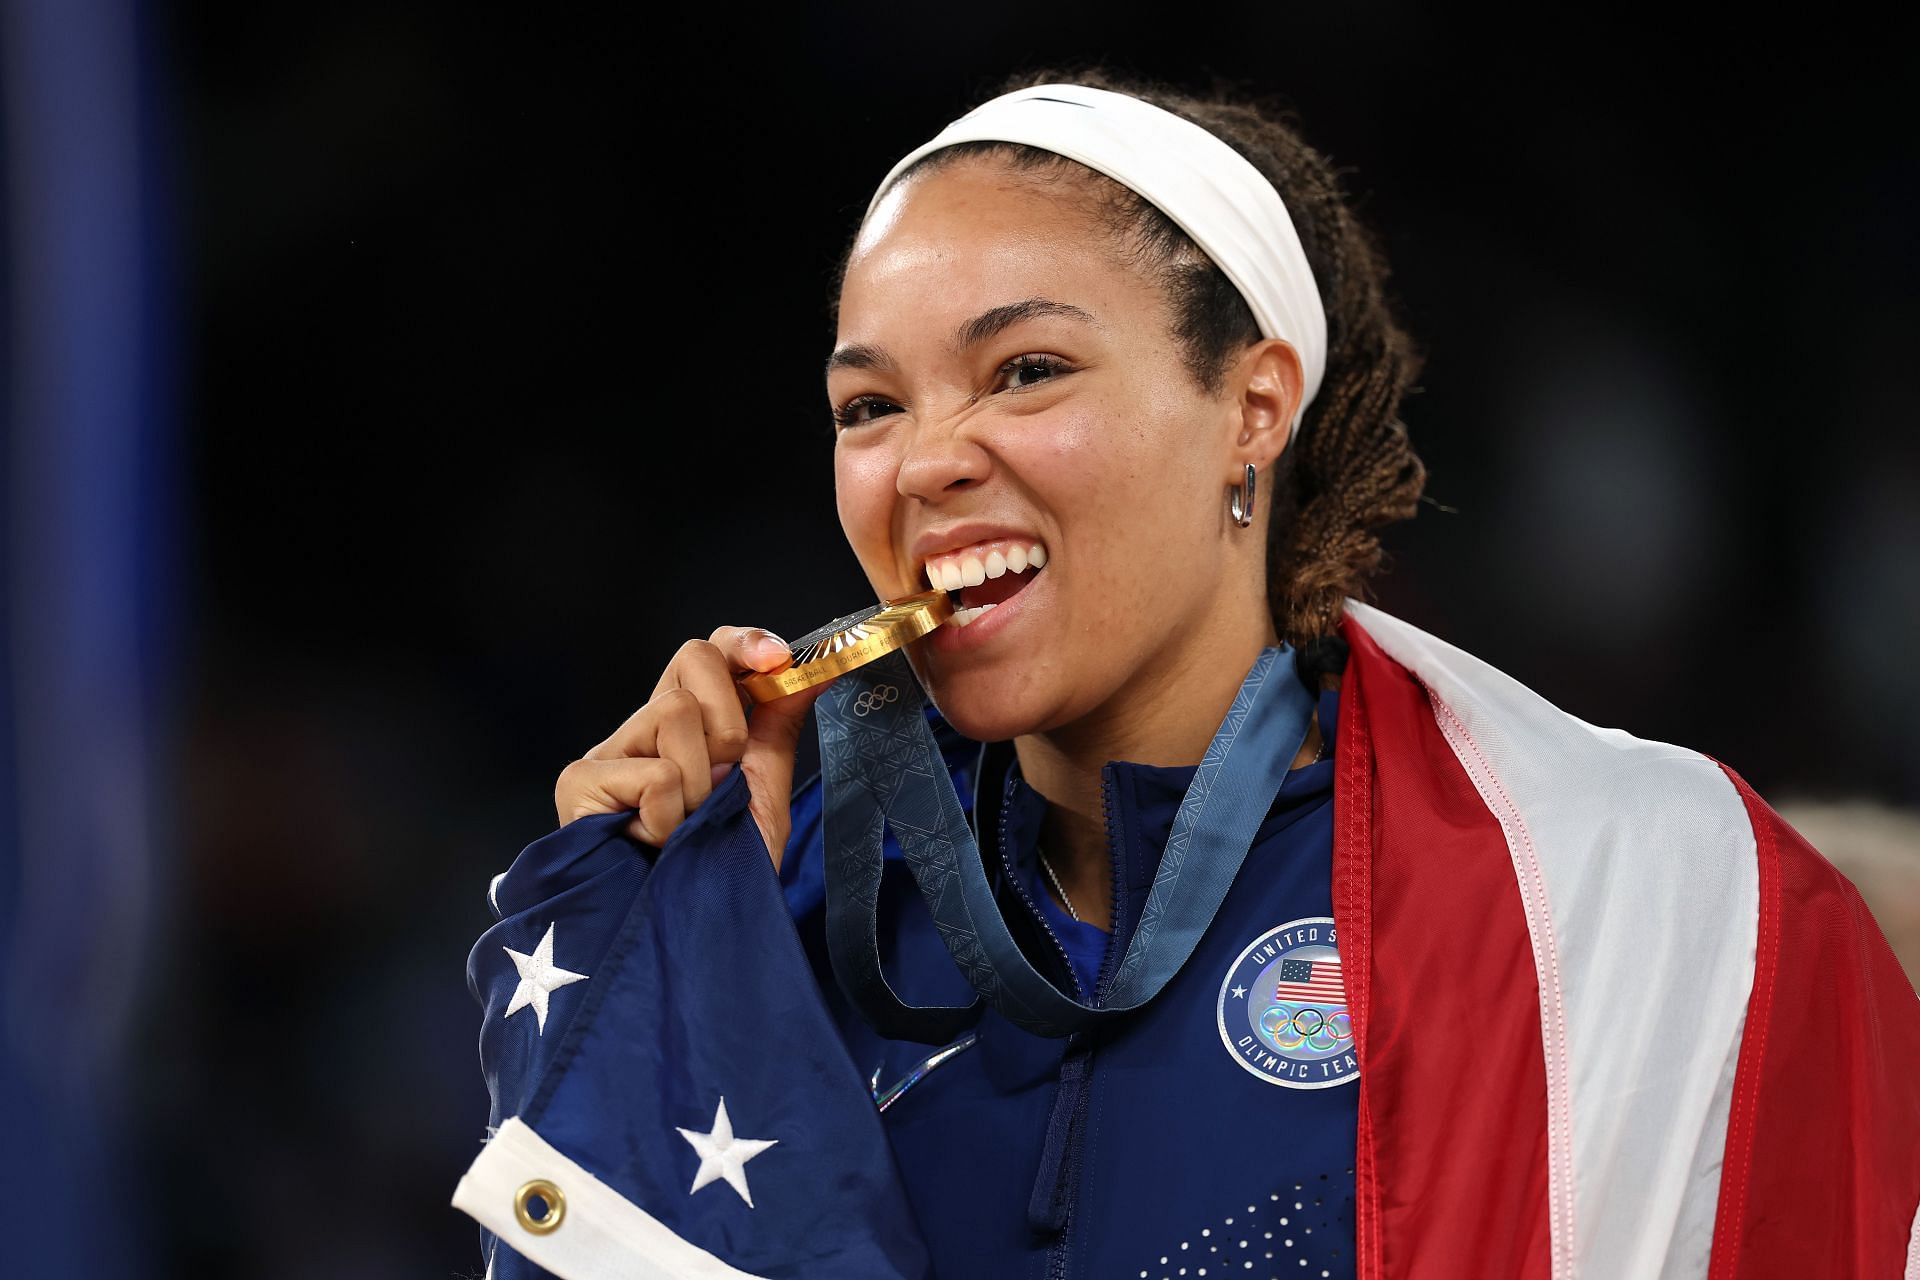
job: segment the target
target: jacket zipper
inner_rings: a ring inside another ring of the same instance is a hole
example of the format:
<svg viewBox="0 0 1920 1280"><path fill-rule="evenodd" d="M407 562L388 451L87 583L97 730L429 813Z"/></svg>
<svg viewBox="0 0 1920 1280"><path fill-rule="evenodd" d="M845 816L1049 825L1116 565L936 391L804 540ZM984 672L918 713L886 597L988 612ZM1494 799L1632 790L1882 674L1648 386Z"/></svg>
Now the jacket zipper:
<svg viewBox="0 0 1920 1280"><path fill-rule="evenodd" d="M1123 859L1121 858L1115 816L1113 780L1109 765L1102 768L1103 792L1103 809L1112 879L1112 888L1109 941L1096 982L1096 990L1103 999L1109 977L1117 958L1115 945L1120 935L1119 924L1124 911Z"/></svg>
<svg viewBox="0 0 1920 1280"><path fill-rule="evenodd" d="M1059 1170L1074 1183L1068 1194L1066 1218L1058 1238L1049 1251L1048 1280L1067 1280L1080 1174L1077 1148L1082 1141L1091 1092L1092 1046L1086 1042L1088 1033L1082 1032L1069 1037L1067 1057L1081 1056L1073 1068L1077 1081L1073 1103L1075 1113L1070 1120ZM1109 940L1096 981L1096 995L1103 997L1115 960L1120 931L1118 927L1123 913L1123 859L1119 856L1120 840L1115 814L1113 777L1110 764L1102 767L1103 809L1113 890ZM1069 1064L1063 1059L1062 1076L1065 1080Z"/></svg>
<svg viewBox="0 0 1920 1280"><path fill-rule="evenodd" d="M1014 780L1010 773L1004 787L998 823L999 849L1006 874L1020 898L1052 944L1080 1000L1088 997L1064 947L1022 882L1013 865L1008 840L1008 817ZM1061 1078L1053 1104L1055 1112L1063 1105L1078 1113L1084 1107L1085 1089L1068 1084L1071 1079L1082 1085L1087 1055L1084 1032L1068 1036L1061 1069ZM1048 1267L1049 1280L1065 1280L1067 1261L1067 1247L1071 1234L1072 1210L1069 1206L1055 1243L1049 1248ZM1063 1162L1071 1153L1073 1127L1082 1120L1077 1113L1064 1116L1049 1115L1049 1137L1056 1123L1066 1123L1060 1153ZM1043 1147L1042 1167L1037 1176L1036 1192L1050 1181L1049 1195L1057 1195L1061 1163L1053 1166L1053 1179L1047 1179L1047 1153ZM1030 1197L1029 1217L1036 1209Z"/></svg>
<svg viewBox="0 0 1920 1280"><path fill-rule="evenodd" d="M1013 865L1008 848L1007 833L1010 793L1015 782L1009 773L1004 787L998 822L999 848L1008 881L1013 885L1020 898L1053 945L1073 985L1075 995L1084 1000L1086 995L1065 948L1024 886Z"/></svg>
<svg viewBox="0 0 1920 1280"><path fill-rule="evenodd" d="M1059 1234L1048 1250L1048 1280L1067 1280L1070 1262L1070 1247L1074 1239L1079 1174L1076 1149L1085 1120L1085 1112L1089 1095L1092 1060L1091 1046L1084 1044L1086 1032L1078 1032L1071 1035L1062 1066L1062 1086L1064 1090L1071 1070L1077 1082L1074 1086L1065 1144L1056 1176L1055 1195L1065 1195L1065 1215ZM1071 1189L1062 1189L1058 1183L1071 1180Z"/></svg>

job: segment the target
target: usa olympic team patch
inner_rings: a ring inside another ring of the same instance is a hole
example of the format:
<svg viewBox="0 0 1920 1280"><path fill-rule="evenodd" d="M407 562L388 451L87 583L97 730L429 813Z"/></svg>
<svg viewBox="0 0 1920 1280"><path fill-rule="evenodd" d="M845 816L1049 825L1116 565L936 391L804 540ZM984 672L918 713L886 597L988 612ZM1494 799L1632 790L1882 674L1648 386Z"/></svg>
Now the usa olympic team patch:
<svg viewBox="0 0 1920 1280"><path fill-rule="evenodd" d="M1218 1024L1224 1045L1244 1069L1265 1082L1296 1089L1324 1089L1357 1080L1359 1072L1342 969L1332 917L1297 919L1268 930L1242 952L1229 971L1218 996Z"/></svg>

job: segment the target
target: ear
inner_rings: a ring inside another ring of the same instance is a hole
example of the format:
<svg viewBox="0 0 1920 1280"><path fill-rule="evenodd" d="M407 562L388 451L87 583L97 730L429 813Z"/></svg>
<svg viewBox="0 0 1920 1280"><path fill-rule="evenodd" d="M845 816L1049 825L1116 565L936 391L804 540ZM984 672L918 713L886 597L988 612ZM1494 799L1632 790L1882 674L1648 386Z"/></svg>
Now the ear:
<svg viewBox="0 0 1920 1280"><path fill-rule="evenodd" d="M1293 417L1304 395L1304 375L1296 349L1282 338L1262 340L1248 348L1229 373L1230 396L1237 410L1237 431L1230 450L1231 474L1226 483L1239 483L1246 463L1252 463L1259 472L1266 472L1291 443Z"/></svg>

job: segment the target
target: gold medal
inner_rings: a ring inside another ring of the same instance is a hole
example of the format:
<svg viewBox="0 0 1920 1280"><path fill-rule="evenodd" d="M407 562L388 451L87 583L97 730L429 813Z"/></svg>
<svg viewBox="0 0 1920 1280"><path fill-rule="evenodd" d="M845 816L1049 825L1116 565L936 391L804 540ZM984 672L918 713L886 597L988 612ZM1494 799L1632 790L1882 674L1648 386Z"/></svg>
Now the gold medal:
<svg viewBox="0 0 1920 1280"><path fill-rule="evenodd" d="M954 616L955 607L949 592L937 589L870 606L829 623L790 644L790 664L770 672L747 672L736 675L736 683L758 704L801 691L873 661L928 634Z"/></svg>

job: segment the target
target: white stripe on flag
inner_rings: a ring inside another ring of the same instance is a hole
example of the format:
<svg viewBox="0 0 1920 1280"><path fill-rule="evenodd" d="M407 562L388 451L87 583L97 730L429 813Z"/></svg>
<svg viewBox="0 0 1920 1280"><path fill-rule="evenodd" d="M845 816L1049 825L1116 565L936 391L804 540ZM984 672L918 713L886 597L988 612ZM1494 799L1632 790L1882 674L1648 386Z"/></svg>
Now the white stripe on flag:
<svg viewBox="0 0 1920 1280"><path fill-rule="evenodd" d="M1283 1000L1342 1003L1345 997L1341 966L1338 961L1313 961L1311 978L1305 982L1280 982L1276 984L1275 998Z"/></svg>

